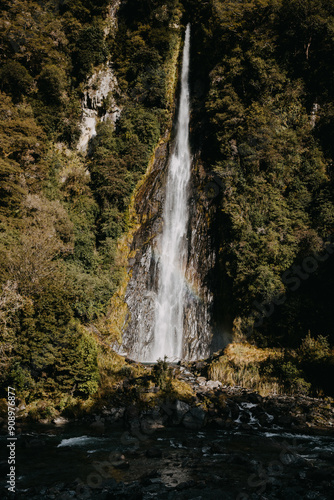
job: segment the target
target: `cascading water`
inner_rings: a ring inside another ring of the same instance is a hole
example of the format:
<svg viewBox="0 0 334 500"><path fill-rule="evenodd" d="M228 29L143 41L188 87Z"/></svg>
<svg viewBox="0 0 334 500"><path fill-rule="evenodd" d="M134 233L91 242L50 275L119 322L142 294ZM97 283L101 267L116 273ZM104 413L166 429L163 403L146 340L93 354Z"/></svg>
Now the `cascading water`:
<svg viewBox="0 0 334 500"><path fill-rule="evenodd" d="M202 358L210 354L214 334L212 320L213 292L211 288L211 277L215 264L215 250L208 229L208 216L212 207L203 193L204 173L198 158L192 166L189 144L189 119L190 111L188 82L190 45L190 27L187 27L183 51L182 77L176 140L171 155L169 142L162 142L157 148L151 169L135 196L135 208L140 225L134 234L131 242L128 262L129 278L122 303L122 296L114 303L113 328L122 333L122 345L114 344L113 348L137 361L152 362L165 356L170 360L181 358L189 360Z"/></svg>
<svg viewBox="0 0 334 500"><path fill-rule="evenodd" d="M158 295L156 301L154 336L149 357L151 362L166 356L170 359L182 358L185 287L185 274L187 254L187 243L186 239L188 216L188 190L191 171L191 160L189 144L189 116L190 112L188 79L189 73L190 38L190 26L188 25L186 30L183 54L182 69L181 92L179 108L177 133L175 149L170 160L166 188L166 194L163 219L164 223L162 236L160 242L160 269Z"/></svg>

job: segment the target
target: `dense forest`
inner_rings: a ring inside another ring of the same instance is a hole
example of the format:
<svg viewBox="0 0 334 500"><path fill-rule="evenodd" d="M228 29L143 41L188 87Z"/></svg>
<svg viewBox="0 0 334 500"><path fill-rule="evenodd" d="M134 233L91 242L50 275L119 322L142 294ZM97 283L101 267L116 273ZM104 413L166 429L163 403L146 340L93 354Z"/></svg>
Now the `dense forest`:
<svg viewBox="0 0 334 500"><path fill-rule="evenodd" d="M334 4L328 0L207 0L123 0L117 13L117 28L105 30L111 0L73 0L38 2L27 0L3 0L0 27L0 293L1 386L14 385L27 402L51 396L62 401L62 396L86 398L97 392L116 363L109 345L114 333L110 325L110 300L119 288L125 268L118 243L131 227L130 207L132 194L146 171L159 140L172 127L175 104L175 83L171 82L170 66L188 21L192 30L191 65L191 136L193 153L198 154L208 176L201 189L205 191L208 182L216 188L207 196L215 214L209 224L218 254L215 308L232 318L234 337L256 343L260 347L275 346L297 348L306 337L313 348L316 364L328 358L334 341L332 296L334 269L332 236L334 224L333 158L334 102ZM99 68L111 63L119 85L116 101L122 112L115 125L109 120L99 123L87 156L76 150L80 133L81 103L87 79Z"/></svg>
<svg viewBox="0 0 334 500"><path fill-rule="evenodd" d="M332 234L333 230L333 97L331 87L334 40L332 34L334 9L330 2L314 1L305 2L293 1L226 2L190 3L187 8L194 15L193 82L202 92L194 102L194 122L198 124L194 140L194 148L198 143L205 165L217 174L216 183L222 188L213 200L217 206L216 219L213 224L220 256L219 276L222 281L222 301L229 303L236 330L253 335L262 344L278 343L294 346L308 333L329 336L333 342L332 288L333 284Z"/></svg>

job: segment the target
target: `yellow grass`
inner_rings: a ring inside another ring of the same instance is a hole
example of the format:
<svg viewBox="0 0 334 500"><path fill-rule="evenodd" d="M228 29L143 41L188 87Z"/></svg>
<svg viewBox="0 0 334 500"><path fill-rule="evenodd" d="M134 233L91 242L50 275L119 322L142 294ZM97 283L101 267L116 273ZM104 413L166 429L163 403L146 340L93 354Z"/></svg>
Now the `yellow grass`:
<svg viewBox="0 0 334 500"><path fill-rule="evenodd" d="M211 362L208 369L208 377L213 380L218 380L228 386L239 386L259 392L263 396L267 395L271 393L279 394L284 392L283 388L276 379L260 375L260 364L269 359L282 358L284 353L279 349L269 349L271 348L261 349L247 343L241 343L235 342L227 346L223 355Z"/></svg>

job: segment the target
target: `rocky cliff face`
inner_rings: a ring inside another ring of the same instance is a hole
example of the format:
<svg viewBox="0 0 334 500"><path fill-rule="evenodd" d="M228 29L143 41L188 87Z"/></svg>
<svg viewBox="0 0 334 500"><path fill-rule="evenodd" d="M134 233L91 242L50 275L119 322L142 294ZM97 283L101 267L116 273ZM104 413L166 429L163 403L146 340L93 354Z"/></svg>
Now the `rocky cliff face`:
<svg viewBox="0 0 334 500"><path fill-rule="evenodd" d="M114 74L110 62L101 69L93 74L88 80L82 103L82 118L80 127L81 133L78 143L77 149L85 154L89 146L89 142L96 134L96 129L97 123L109 119L115 124L120 115L120 108L116 105L115 95L118 91L118 87L117 80Z"/></svg>
<svg viewBox="0 0 334 500"><path fill-rule="evenodd" d="M138 192L135 199L135 208L140 225L133 238L130 254L135 256L129 260L129 271L131 276L126 291L125 298L128 308L128 314L123 336L123 348L129 356L135 359L142 358L153 339L156 294L159 280L159 246L163 223L162 218L165 193L165 184L170 153L173 147L170 141L166 141L157 148L152 168ZM184 334L183 357L187 359L197 359L209 354L212 341L211 315L213 303L213 294L208 277L215 264L215 253L208 231L210 207L203 188L205 181L205 173L199 162L194 159L189 200L188 249L188 257L186 273L187 285L184 320Z"/></svg>
<svg viewBox="0 0 334 500"><path fill-rule="evenodd" d="M112 62L108 61L101 67L93 73L86 83L82 103L82 114L80 128L80 137L76 148L82 153L86 153L89 148L89 141L96 136L96 127L98 123L109 119L115 124L120 115L121 110L116 103L116 96L119 92L118 83L112 67ZM105 21L104 32L105 37L117 30L117 12L120 6L120 0L114 0L109 6Z"/></svg>

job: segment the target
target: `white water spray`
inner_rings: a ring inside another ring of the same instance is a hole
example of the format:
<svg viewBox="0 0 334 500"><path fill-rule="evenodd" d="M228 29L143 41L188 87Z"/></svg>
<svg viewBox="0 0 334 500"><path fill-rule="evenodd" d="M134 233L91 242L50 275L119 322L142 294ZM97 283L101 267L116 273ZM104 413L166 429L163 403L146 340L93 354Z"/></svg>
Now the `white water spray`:
<svg viewBox="0 0 334 500"><path fill-rule="evenodd" d="M163 219L164 225L162 236L160 243L161 247L159 285L158 294L156 303L154 337L149 357L151 362L166 356L170 359L182 358L184 311L185 281L185 273L187 254L187 244L186 237L188 218L188 188L191 171L191 160L189 144L189 116L190 112L188 79L189 75L190 40L190 26L188 25L186 30L183 54L181 89L175 150L170 160L166 188L166 195Z"/></svg>

